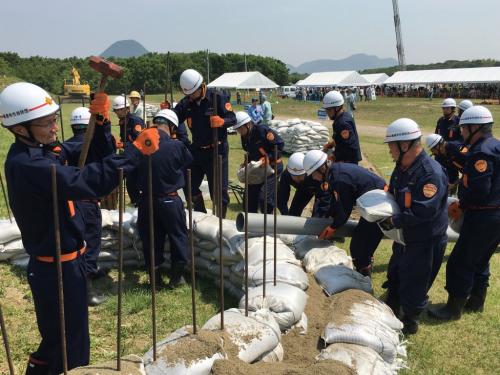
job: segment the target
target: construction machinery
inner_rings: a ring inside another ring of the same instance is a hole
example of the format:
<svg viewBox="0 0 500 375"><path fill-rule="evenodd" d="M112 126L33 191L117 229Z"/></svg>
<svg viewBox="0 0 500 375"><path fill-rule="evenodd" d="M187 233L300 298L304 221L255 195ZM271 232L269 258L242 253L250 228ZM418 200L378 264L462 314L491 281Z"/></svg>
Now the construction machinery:
<svg viewBox="0 0 500 375"><path fill-rule="evenodd" d="M72 80L64 80L64 95L71 97L88 97L90 94L90 87L88 83L84 82L80 82L80 75L78 71L75 67L72 67L71 72Z"/></svg>

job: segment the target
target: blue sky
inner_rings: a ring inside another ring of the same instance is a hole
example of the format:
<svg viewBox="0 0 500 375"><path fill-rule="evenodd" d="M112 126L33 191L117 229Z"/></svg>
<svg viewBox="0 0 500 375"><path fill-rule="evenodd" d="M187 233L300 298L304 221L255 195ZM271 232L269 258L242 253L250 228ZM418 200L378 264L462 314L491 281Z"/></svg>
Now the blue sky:
<svg viewBox="0 0 500 375"><path fill-rule="evenodd" d="M185 52L207 49L220 53L233 52L273 56L293 65L316 59L341 59L358 52L396 58L392 0L255 0L251 1L225 0L81 0L77 1L65 0L3 0L1 6L0 37L0 51L14 51L23 56L37 55L57 57L97 55L115 41L125 39L135 39L151 51L164 52L168 51ZM407 63L429 63L451 59L500 58L499 28L500 12L500 0L399 0L404 45Z"/></svg>

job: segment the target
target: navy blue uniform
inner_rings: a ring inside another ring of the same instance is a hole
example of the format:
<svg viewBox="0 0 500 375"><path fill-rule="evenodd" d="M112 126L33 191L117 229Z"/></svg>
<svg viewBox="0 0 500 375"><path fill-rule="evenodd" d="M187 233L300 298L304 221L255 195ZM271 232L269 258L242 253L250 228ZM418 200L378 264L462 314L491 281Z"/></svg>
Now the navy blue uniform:
<svg viewBox="0 0 500 375"><path fill-rule="evenodd" d="M222 155L222 204L225 208L229 204L228 183L228 155L229 147L227 141L227 128L233 126L236 122L236 118L230 103L227 102L226 96L209 89L204 97L199 103L191 101L188 96L184 97L173 110L176 112L180 123L185 122L190 130L192 137L192 142L190 150L194 159L191 166L192 174L192 192L193 198L202 194L200 188L202 182L205 175L207 176L211 198L214 199L213 192L213 146L213 130L210 125L210 117L213 113L213 96L216 95L217 105L217 114L224 119L224 126L218 129L219 155Z"/></svg>
<svg viewBox="0 0 500 375"><path fill-rule="evenodd" d="M427 302L427 294L439 270L443 258L447 240L446 230L448 226L447 203L447 189L448 179L442 166L422 151L408 169L401 170L397 165L392 174L389 189L394 196L402 213L393 216L392 220L396 228L402 228L405 245L393 243L393 253L390 260L387 274L388 280L389 295L399 300L406 315L411 316L417 315L424 309Z"/></svg>
<svg viewBox="0 0 500 375"><path fill-rule="evenodd" d="M281 154L283 149L284 143L277 133L265 125L255 125L253 124L246 137L241 137L241 141L243 149L248 152L248 161L258 161L263 157L267 157L271 167L277 169L278 179L283 169ZM267 199L267 212L272 213L275 204L274 199L275 177L272 175L267 178L267 191L264 191L264 183L252 185L248 185L248 208L249 212L256 213L260 207L261 212L264 212L264 199ZM274 146L277 145L277 160L274 160Z"/></svg>
<svg viewBox="0 0 500 375"><path fill-rule="evenodd" d="M333 218L332 227L336 229L345 224L349 218L358 198L366 192L377 189L384 189L386 186L385 180L362 167L348 163L333 163L328 172L327 180L329 189L331 194L330 210L330 214ZM361 218L353 233L350 245L350 250L353 262L357 270L361 271L370 266L373 255L383 235L377 223L371 223Z"/></svg>
<svg viewBox="0 0 500 375"><path fill-rule="evenodd" d="M435 133L441 135L445 141L449 142L451 141L461 143L463 144L463 137L461 136L459 124L459 116L452 115L449 119L443 116L438 119L435 131ZM436 156L436 160L445 167L448 175L450 185L454 185L458 182L459 174L456 168L449 164L447 157L441 156Z"/></svg>
<svg viewBox="0 0 500 375"><path fill-rule="evenodd" d="M193 160L190 153L183 143L172 139L161 129L159 131L160 137L159 150L152 155L152 164L153 214L155 257L155 266L160 266L164 261L164 252L165 236L169 236L172 263L187 264L187 233L185 212L182 200L177 194L177 190L183 188L185 184L184 175L184 170ZM147 159L139 167L127 177L131 199L138 204L138 228L143 247L144 256L148 270L150 263L150 252L148 195L147 180L148 170Z"/></svg>
<svg viewBox="0 0 500 375"><path fill-rule="evenodd" d="M315 217L326 217L329 215L330 201L330 195L322 191L320 187L320 183L312 178L312 176L306 176L302 183L298 183L293 180L291 175L286 169L281 175L279 179L278 190L278 209L282 215L297 216L297 217L301 216L304 209L311 199L314 197L315 201L312 216ZM289 208L288 203L292 185L296 190L294 196Z"/></svg>
<svg viewBox="0 0 500 375"><path fill-rule="evenodd" d="M131 145L126 150L123 156L114 155L107 157L100 163L91 163L81 169L63 165L75 155L67 155L64 147L59 154L46 148L30 147L17 140L9 149L5 165L6 178L9 192L9 202L21 232L24 247L30 256L27 274L34 302L38 325L42 340L37 351L31 356L48 365L53 374L62 373L62 362L60 346L57 275L54 261L55 251L54 220L52 212L52 199L50 166L55 163L57 172L58 201L62 255L71 253L77 257L73 260L62 262L64 287L68 368L87 365L89 361L90 342L88 328L88 314L85 263L81 255L84 244L85 224L78 200L92 199L109 194L118 184L117 168L123 167L126 173L135 167L142 158L140 152Z"/></svg>
<svg viewBox="0 0 500 375"><path fill-rule="evenodd" d="M471 294L481 294L487 290L489 277L488 263L500 242L500 141L490 136L479 140L470 148L463 171L463 175L459 188L458 195L461 208L465 210L463 223L458 240L451 253L447 264L446 281L446 288L451 296L463 299Z"/></svg>
<svg viewBox="0 0 500 375"><path fill-rule="evenodd" d="M145 127L143 119L132 114L128 113L124 120L120 120L119 124L120 128L120 135L121 141L124 145L127 142L132 142L136 139L139 134Z"/></svg>
<svg viewBox="0 0 500 375"><path fill-rule="evenodd" d="M84 255L85 262L87 266L87 273L91 276L96 275L98 271L97 260L100 252L102 232L102 218L98 199L79 201L79 206L85 221L85 235L86 251ZM99 161L105 157L112 154L116 151L114 144L114 140L111 134L111 129L110 122L104 125L96 127L93 140L87 157L86 164ZM62 146L65 150L65 154L68 155L68 165L74 166L78 166L78 158L83 145L85 133L85 129L74 130L74 136L65 141Z"/></svg>
<svg viewBox="0 0 500 375"><path fill-rule="evenodd" d="M334 150L335 161L340 162L347 162L356 164L362 160L359 139L354 119L348 112L342 111L334 120L333 125L333 139L335 143L335 152Z"/></svg>

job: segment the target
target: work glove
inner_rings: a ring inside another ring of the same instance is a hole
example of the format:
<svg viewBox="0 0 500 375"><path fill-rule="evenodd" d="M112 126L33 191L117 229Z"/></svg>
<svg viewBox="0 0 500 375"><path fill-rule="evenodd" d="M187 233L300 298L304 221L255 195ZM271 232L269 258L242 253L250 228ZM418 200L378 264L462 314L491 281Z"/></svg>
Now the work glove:
<svg viewBox="0 0 500 375"><path fill-rule="evenodd" d="M109 116L110 102L108 96L103 92L99 92L94 94L94 98L91 102L89 109L89 113L96 115L96 125L102 125L109 121Z"/></svg>
<svg viewBox="0 0 500 375"><path fill-rule="evenodd" d="M321 240L329 240L333 239L334 234L336 230L336 229L329 225L322 231L318 237Z"/></svg>
<svg viewBox="0 0 500 375"><path fill-rule="evenodd" d="M327 152L326 151L326 150L333 149L335 146L335 141L331 140L333 141L328 142L323 145L323 151Z"/></svg>
<svg viewBox="0 0 500 375"><path fill-rule="evenodd" d="M124 147L124 145L122 141L120 140L122 139L115 139L115 145L117 149L123 149Z"/></svg>
<svg viewBox="0 0 500 375"><path fill-rule="evenodd" d="M384 230L385 231L389 231L395 228L393 221L392 222L392 217L391 217L384 219L381 221L379 223L380 228Z"/></svg>
<svg viewBox="0 0 500 375"><path fill-rule="evenodd" d="M456 202L452 202L448 207L448 216L455 221L457 221L462 217L463 213L463 211L460 206L458 201L454 201Z"/></svg>
<svg viewBox="0 0 500 375"><path fill-rule="evenodd" d="M160 105L160 109L170 109L171 107L170 103L168 102L170 101L163 101L165 102L161 102Z"/></svg>
<svg viewBox="0 0 500 375"><path fill-rule="evenodd" d="M264 156L259 159L259 160L261 163L260 168L263 168L267 165L265 164L269 165L269 159L265 156Z"/></svg>
<svg viewBox="0 0 500 375"><path fill-rule="evenodd" d="M224 119L221 117L216 115L214 116L210 116L210 124L211 128L219 128L224 126Z"/></svg>
<svg viewBox="0 0 500 375"><path fill-rule="evenodd" d="M133 144L142 154L148 156L156 152L159 148L160 136L157 128L147 128L142 131L135 140Z"/></svg>

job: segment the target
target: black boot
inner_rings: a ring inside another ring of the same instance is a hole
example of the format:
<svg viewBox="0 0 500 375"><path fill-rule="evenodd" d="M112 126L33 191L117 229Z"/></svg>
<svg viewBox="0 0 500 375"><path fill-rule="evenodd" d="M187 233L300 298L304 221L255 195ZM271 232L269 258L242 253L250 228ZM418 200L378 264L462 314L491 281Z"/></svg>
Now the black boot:
<svg viewBox="0 0 500 375"><path fill-rule="evenodd" d="M224 205L222 207L222 218L225 219L226 217L227 211L227 207L228 206Z"/></svg>
<svg viewBox="0 0 500 375"><path fill-rule="evenodd" d="M207 213L202 193L197 195L192 197L193 206L193 210L196 211L200 212Z"/></svg>
<svg viewBox="0 0 500 375"><path fill-rule="evenodd" d="M105 302L106 301L106 297L98 293L94 288L92 279L89 277L87 277L87 301L89 306L97 306Z"/></svg>
<svg viewBox="0 0 500 375"><path fill-rule="evenodd" d="M399 319L400 315L400 309L401 309L399 297L393 292L389 289L387 295L385 302L391 309L396 317Z"/></svg>
<svg viewBox="0 0 500 375"><path fill-rule="evenodd" d="M372 271L372 264L369 265L361 269L356 268L356 271L361 274L361 275L370 277L371 279Z"/></svg>
<svg viewBox="0 0 500 375"><path fill-rule="evenodd" d="M446 321L451 320L459 320L461 317L463 309L467 299L465 298L460 298L449 295L448 300L445 306L438 309L427 310L429 316L437 319Z"/></svg>
<svg viewBox="0 0 500 375"><path fill-rule="evenodd" d="M419 322L418 318L420 314L407 314L405 313L402 320L404 326L402 331L404 335L409 335L416 334L418 330Z"/></svg>
<svg viewBox="0 0 500 375"><path fill-rule="evenodd" d="M171 277L169 282L167 286L169 290L170 289L174 289L183 285L187 283L186 282L183 276L185 265L184 263L174 263L172 266Z"/></svg>
<svg viewBox="0 0 500 375"><path fill-rule="evenodd" d="M155 289L158 291L166 287L166 285L164 281L163 280L163 270L161 267L157 266L156 268L155 266ZM151 276L150 279L151 281Z"/></svg>
<svg viewBox="0 0 500 375"><path fill-rule="evenodd" d="M484 291L475 292L477 291L472 291L472 292L464 307L464 310L470 312L483 312L484 310L484 305L487 293L487 289L482 290Z"/></svg>
<svg viewBox="0 0 500 375"><path fill-rule="evenodd" d="M30 356L26 370L25 375L50 375L49 366L46 362L41 361L31 356Z"/></svg>

